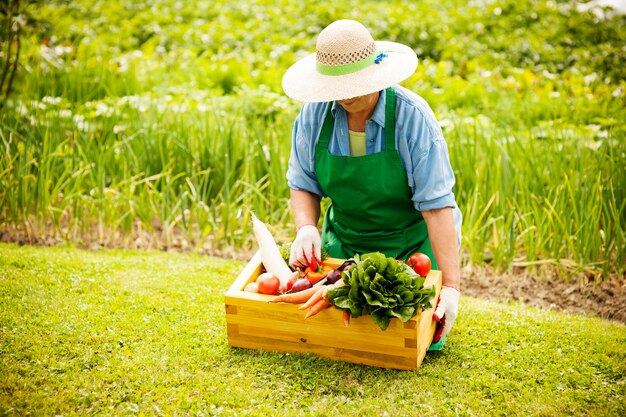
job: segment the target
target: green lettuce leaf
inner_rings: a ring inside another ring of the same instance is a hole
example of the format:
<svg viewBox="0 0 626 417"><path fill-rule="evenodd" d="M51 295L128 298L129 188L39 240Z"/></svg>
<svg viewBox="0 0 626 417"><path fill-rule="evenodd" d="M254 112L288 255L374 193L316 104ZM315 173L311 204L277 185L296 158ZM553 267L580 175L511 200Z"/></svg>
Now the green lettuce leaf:
<svg viewBox="0 0 626 417"><path fill-rule="evenodd" d="M342 272L342 278L345 286L329 290L329 299L334 306L350 312L352 317L369 314L374 322L383 330L387 328L393 316L405 322L415 316L419 310L431 308L435 292L434 286L424 287L425 279L416 275L406 264L397 262L394 258L386 257L381 253L375 252L355 257L356 265L347 271Z"/></svg>

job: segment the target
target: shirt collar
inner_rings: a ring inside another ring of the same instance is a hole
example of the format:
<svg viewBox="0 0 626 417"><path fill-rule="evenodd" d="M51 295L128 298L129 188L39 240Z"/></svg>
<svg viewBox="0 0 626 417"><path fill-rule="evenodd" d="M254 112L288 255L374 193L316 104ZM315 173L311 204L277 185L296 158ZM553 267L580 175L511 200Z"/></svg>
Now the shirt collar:
<svg viewBox="0 0 626 417"><path fill-rule="evenodd" d="M385 90L380 91L378 102L370 119L378 124L382 127L385 127L385 117L386 97ZM345 113L345 111L341 105L335 100L332 105L332 110L333 117L337 118L337 112L341 112Z"/></svg>

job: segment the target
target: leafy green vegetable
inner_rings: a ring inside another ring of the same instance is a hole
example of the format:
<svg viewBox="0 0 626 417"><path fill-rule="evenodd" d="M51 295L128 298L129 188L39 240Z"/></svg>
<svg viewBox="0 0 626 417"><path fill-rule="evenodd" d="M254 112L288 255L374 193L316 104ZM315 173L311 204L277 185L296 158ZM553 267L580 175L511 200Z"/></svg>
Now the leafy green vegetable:
<svg viewBox="0 0 626 417"><path fill-rule="evenodd" d="M425 279L415 274L410 267L403 263L398 263L395 259L378 252L363 254L355 266L347 271L342 272L342 278L347 285L329 290L328 295L330 301L335 307L349 311L352 317L357 317L367 314L371 315L372 319L383 331L387 328L392 317L396 317L405 322L409 320L416 315L420 308L428 309L432 307L431 301L435 295L435 286L424 287Z"/></svg>
<svg viewBox="0 0 626 417"><path fill-rule="evenodd" d="M289 263L291 244L291 242L287 242L283 244L279 248L282 258L286 261L284 262Z"/></svg>

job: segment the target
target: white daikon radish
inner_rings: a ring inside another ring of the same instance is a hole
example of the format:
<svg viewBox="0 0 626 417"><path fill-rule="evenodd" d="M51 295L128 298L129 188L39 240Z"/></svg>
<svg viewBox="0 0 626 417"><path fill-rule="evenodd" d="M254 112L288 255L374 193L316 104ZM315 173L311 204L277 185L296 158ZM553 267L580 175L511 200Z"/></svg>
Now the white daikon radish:
<svg viewBox="0 0 626 417"><path fill-rule="evenodd" d="M279 278L281 285L281 289L286 289L289 281L292 275L292 271L282 257L279 249L273 237L265 224L258 219L252 212L253 230L260 248L261 259L266 271L271 273Z"/></svg>

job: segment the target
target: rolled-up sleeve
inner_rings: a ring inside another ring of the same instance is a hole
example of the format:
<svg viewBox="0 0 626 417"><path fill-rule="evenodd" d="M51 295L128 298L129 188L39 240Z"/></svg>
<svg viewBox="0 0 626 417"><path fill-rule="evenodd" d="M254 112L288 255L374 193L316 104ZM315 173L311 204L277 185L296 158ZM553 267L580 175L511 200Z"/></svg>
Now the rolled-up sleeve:
<svg viewBox="0 0 626 417"><path fill-rule="evenodd" d="M291 152L286 176L288 185L292 189L302 191L307 191L322 196L324 195L317 179L315 171L314 147L317 140L307 131L305 122L307 110L303 107L294 124L292 136Z"/></svg>
<svg viewBox="0 0 626 417"><path fill-rule="evenodd" d="M455 197L452 191L455 181L454 173L451 166L447 145L440 127L431 109L423 99L417 98L414 102L414 106L407 110L406 116L405 133L408 145L406 150L409 157L406 166L412 193L412 200L416 210L423 211L448 207L456 207Z"/></svg>
<svg viewBox="0 0 626 417"><path fill-rule="evenodd" d="M446 142L442 138L432 140L430 148L420 157L414 166L413 179L415 185L412 199L417 210L421 211L449 207L456 207L455 197L452 191L455 181L454 174L450 164Z"/></svg>

